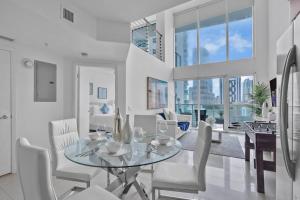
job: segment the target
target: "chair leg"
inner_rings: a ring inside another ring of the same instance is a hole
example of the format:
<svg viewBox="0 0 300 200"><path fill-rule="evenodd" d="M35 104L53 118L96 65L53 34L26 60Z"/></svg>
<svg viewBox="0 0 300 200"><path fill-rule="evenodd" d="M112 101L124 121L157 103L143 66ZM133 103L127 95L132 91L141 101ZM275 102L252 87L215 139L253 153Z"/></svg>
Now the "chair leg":
<svg viewBox="0 0 300 200"><path fill-rule="evenodd" d="M89 180L87 183L87 188L89 188L91 183L90 182Z"/></svg>
<svg viewBox="0 0 300 200"><path fill-rule="evenodd" d="M110 174L108 170L107 172L107 187L109 187L110 183Z"/></svg>

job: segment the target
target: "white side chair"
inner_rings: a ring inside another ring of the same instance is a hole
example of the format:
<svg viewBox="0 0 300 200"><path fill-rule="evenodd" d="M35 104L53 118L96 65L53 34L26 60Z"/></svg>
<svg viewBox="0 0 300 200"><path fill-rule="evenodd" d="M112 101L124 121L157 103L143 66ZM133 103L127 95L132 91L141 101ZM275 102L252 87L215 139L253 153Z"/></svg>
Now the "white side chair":
<svg viewBox="0 0 300 200"><path fill-rule="evenodd" d="M87 187L90 187L90 182L92 178L99 174L102 170L97 168L80 165L70 161L64 156L64 149L68 146L78 141L79 137L77 129L77 124L76 119L67 119L65 120L53 121L49 123L49 134L50 142L52 157L52 165L53 175L60 179L68 180L72 181L83 182L87 184Z"/></svg>
<svg viewBox="0 0 300 200"><path fill-rule="evenodd" d="M134 115L134 127L139 127L143 128L144 131L146 131L146 133L155 134L157 129L157 119L156 115Z"/></svg>
<svg viewBox="0 0 300 200"><path fill-rule="evenodd" d="M177 121L173 120L164 120L161 116L157 115L135 115L134 118L134 126L137 127L141 127L148 133L154 133L159 132L158 127L159 123L161 123L161 121L166 122L168 126L168 130L167 130L166 134L171 137L175 137L177 139L181 137L184 134L177 125Z"/></svg>
<svg viewBox="0 0 300 200"><path fill-rule="evenodd" d="M179 192L194 193L198 194L199 191L205 191L206 189L205 169L209 154L211 144L212 136L212 129L210 125L203 121L199 121L199 128L196 146L193 157L193 165L175 163L167 162L159 164L156 168L154 172L152 184L152 199L155 200L155 191L158 190L159 192L159 198L160 196L160 190L175 191Z"/></svg>
<svg viewBox="0 0 300 200"><path fill-rule="evenodd" d="M22 191L24 196L24 200L55 200L62 199L57 197L52 182L51 170L50 157L47 149L42 148L30 145L27 139L23 138L19 138L16 143L16 152L17 164L18 176L20 180ZM72 196L69 196L68 200L117 200L119 199L112 194L98 186L93 186L79 193Z"/></svg>

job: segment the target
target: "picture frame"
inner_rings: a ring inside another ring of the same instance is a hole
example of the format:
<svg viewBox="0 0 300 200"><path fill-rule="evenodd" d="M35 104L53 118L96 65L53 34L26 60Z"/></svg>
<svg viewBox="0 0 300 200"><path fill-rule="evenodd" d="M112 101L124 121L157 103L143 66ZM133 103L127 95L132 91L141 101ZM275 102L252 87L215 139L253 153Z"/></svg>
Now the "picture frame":
<svg viewBox="0 0 300 200"><path fill-rule="evenodd" d="M100 99L107 99L107 88L99 87L97 89L97 98Z"/></svg>
<svg viewBox="0 0 300 200"><path fill-rule="evenodd" d="M168 82L163 80L156 79L151 77L147 77L147 109L154 109L167 108L168 106Z"/></svg>

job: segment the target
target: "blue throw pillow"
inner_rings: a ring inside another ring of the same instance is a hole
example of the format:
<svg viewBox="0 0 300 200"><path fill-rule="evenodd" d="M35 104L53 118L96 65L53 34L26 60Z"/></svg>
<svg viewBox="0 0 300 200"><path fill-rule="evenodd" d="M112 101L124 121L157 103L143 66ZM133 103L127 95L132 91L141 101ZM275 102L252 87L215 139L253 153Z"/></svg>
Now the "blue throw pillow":
<svg viewBox="0 0 300 200"><path fill-rule="evenodd" d="M178 122L178 127L183 131L187 131L189 127L190 123L188 122Z"/></svg>
<svg viewBox="0 0 300 200"><path fill-rule="evenodd" d="M106 105L108 104L104 104L100 109L100 110L103 114L107 114L109 111L109 107Z"/></svg>

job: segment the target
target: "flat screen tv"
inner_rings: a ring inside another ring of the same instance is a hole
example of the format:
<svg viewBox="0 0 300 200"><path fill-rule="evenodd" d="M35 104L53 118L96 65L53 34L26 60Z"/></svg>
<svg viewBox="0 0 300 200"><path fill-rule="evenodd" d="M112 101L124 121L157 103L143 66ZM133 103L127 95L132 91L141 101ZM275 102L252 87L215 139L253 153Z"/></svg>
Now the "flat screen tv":
<svg viewBox="0 0 300 200"><path fill-rule="evenodd" d="M166 81L161 80L149 77L147 77L147 109L154 109L167 108L168 106L168 82Z"/></svg>

